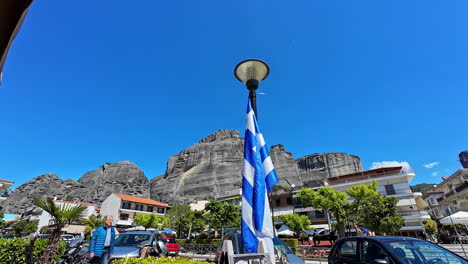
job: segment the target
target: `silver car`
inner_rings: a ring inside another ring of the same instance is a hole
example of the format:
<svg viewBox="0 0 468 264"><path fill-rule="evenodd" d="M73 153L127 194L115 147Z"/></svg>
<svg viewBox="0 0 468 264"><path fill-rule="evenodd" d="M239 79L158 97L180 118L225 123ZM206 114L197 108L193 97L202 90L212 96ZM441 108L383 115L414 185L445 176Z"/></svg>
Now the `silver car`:
<svg viewBox="0 0 468 264"><path fill-rule="evenodd" d="M139 232L133 232L121 233L116 237L114 247L114 253L112 259L117 259L138 257L157 256L167 256L168 252L167 246L161 234L147 231L141 231Z"/></svg>

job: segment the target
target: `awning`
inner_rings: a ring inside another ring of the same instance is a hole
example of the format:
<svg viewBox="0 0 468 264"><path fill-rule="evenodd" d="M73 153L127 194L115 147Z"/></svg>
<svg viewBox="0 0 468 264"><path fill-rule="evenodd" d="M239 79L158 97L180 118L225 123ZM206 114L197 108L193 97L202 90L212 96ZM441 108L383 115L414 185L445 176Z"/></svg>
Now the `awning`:
<svg viewBox="0 0 468 264"><path fill-rule="evenodd" d="M318 229L329 229L329 225L327 224L316 224L314 225L310 225L311 228Z"/></svg>

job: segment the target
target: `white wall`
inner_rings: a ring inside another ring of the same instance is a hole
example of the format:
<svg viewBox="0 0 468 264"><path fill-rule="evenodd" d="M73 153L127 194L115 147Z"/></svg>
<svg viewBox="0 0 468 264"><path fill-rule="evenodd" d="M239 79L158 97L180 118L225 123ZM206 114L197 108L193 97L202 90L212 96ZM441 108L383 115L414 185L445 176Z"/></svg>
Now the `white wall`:
<svg viewBox="0 0 468 264"><path fill-rule="evenodd" d="M121 206L121 198L113 194L111 194L102 204L100 213L103 217L109 215L114 217L114 222L118 221L120 215L119 214L119 210Z"/></svg>

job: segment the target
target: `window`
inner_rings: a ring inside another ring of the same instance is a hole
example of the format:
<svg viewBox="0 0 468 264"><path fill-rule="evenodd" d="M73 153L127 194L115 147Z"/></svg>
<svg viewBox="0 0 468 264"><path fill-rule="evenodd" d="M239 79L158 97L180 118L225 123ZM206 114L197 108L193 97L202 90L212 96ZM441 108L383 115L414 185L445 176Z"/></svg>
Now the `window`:
<svg viewBox="0 0 468 264"><path fill-rule="evenodd" d="M292 198L287 198L287 205L292 205Z"/></svg>
<svg viewBox="0 0 468 264"><path fill-rule="evenodd" d="M128 220L129 216L128 214L121 214L120 216L120 220Z"/></svg>
<svg viewBox="0 0 468 264"><path fill-rule="evenodd" d="M275 200L276 206L280 206L281 202L281 200L279 199L277 199Z"/></svg>
<svg viewBox="0 0 468 264"><path fill-rule="evenodd" d="M130 203L123 203L122 205L122 209L130 209Z"/></svg>
<svg viewBox="0 0 468 264"><path fill-rule="evenodd" d="M136 204L135 209L135 210L139 211L143 211L143 205L139 204Z"/></svg>
<svg viewBox="0 0 468 264"><path fill-rule="evenodd" d="M318 210L315 211L316 217L317 218L321 219L325 218L325 216L324 211Z"/></svg>
<svg viewBox="0 0 468 264"><path fill-rule="evenodd" d="M157 212L161 214L164 214L165 213L165 209L163 208L158 208Z"/></svg>
<svg viewBox="0 0 468 264"><path fill-rule="evenodd" d="M339 245L337 246L336 251L335 253L334 251L334 255L340 258L353 260L358 261L357 250L357 240L353 239L349 239L349 240L344 241Z"/></svg>
<svg viewBox="0 0 468 264"><path fill-rule="evenodd" d="M153 212L153 207L152 206L148 206L147 209L148 212Z"/></svg>
<svg viewBox="0 0 468 264"><path fill-rule="evenodd" d="M364 240L362 243L361 258L364 262L369 263L375 263L376 258L377 259L382 259L387 261L387 263L391 263L391 259L385 251L385 250L375 243L371 241Z"/></svg>
<svg viewBox="0 0 468 264"><path fill-rule="evenodd" d="M390 185L385 185L385 187L387 195L391 195L395 194L395 192L394 188L392 184L388 184Z"/></svg>

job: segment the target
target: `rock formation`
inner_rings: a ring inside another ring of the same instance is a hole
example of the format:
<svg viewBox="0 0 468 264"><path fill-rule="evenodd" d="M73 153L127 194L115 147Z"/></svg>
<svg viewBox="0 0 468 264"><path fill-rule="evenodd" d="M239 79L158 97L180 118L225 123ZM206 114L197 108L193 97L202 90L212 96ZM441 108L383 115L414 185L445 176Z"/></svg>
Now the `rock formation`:
<svg viewBox="0 0 468 264"><path fill-rule="evenodd" d="M218 130L213 134L201 140L192 146L169 158L165 174L154 178L149 182L143 171L130 161L126 161L104 164L97 169L86 173L77 181L69 179L63 181L54 174L47 174L37 177L15 189L7 200L2 203L5 212L9 213L20 212L31 205L34 199L40 197L46 197L62 199L79 199L80 201L94 203L99 206L112 192L148 198L171 204L181 204L209 198L241 188L244 139L240 137L238 130ZM333 176L363 171L359 157L341 153L333 153L315 154L303 157L296 160L292 154L285 151L283 144L271 147L270 154L282 186L288 188L290 183L298 187L314 187L322 185L324 179Z"/></svg>
<svg viewBox="0 0 468 264"><path fill-rule="evenodd" d="M363 170L361 161L358 156L350 155L343 153L335 152L337 153L323 153L310 155L297 159L297 165L300 177L304 186L309 187L314 187L323 185L324 179L335 176L349 174L361 171Z"/></svg>
<svg viewBox="0 0 468 264"><path fill-rule="evenodd" d="M149 198L150 194L149 181L142 171L134 163L127 161L112 163L107 163L101 166L96 170L85 173L77 182L71 179L61 180L56 174L46 174L33 179L15 189L10 195L2 204L5 212L9 213L20 212L31 205L36 198L45 197L63 199L79 199L80 201L94 203L99 205L113 192L121 193Z"/></svg>

